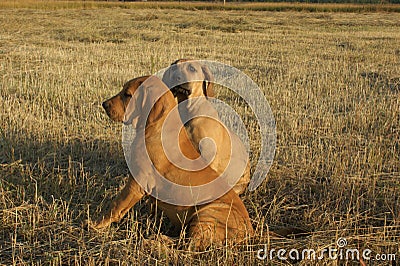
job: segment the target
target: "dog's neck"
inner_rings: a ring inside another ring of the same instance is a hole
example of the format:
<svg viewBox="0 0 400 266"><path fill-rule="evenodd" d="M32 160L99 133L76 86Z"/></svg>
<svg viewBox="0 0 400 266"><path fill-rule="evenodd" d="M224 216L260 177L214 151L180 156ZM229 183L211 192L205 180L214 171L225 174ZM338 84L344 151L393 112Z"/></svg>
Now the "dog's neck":
<svg viewBox="0 0 400 266"><path fill-rule="evenodd" d="M156 130L160 130L166 118L169 114L173 115L173 111L171 114L171 112L176 105L176 103L172 94L168 91L159 98L152 108L147 119L145 129L146 127L146 131L151 128L155 128Z"/></svg>
<svg viewBox="0 0 400 266"><path fill-rule="evenodd" d="M200 156L192 144L183 126L181 118L179 114L178 108L175 108L177 104L171 92L167 92L158 100L152 109L148 118L145 130L145 137L146 141L147 149L158 148L163 146L162 141L162 134L175 134L177 129L179 129L179 136L177 141L178 147L180 147L182 153L186 156L191 159L195 159ZM172 128L168 129L164 124L167 118L168 117L167 123L172 123ZM160 157L164 156L161 154L156 154ZM149 152L150 155L154 153Z"/></svg>
<svg viewBox="0 0 400 266"><path fill-rule="evenodd" d="M187 100L180 103L179 106L179 110L180 116L183 122L185 123L189 121L191 119L193 119L199 116L202 116L211 117L219 120L218 113L215 109L212 104L206 97L202 96L199 97L191 98Z"/></svg>

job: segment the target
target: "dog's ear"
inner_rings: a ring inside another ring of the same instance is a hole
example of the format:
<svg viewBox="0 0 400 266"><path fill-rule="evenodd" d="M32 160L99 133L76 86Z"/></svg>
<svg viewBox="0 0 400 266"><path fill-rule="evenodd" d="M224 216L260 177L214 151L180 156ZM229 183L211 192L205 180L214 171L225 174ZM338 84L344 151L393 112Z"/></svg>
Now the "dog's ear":
<svg viewBox="0 0 400 266"><path fill-rule="evenodd" d="M139 87L131 98L126 108L124 116L123 123L126 125L132 125L134 129L138 126L138 122L142 111L143 100L144 102L143 88Z"/></svg>
<svg viewBox="0 0 400 266"><path fill-rule="evenodd" d="M166 112L170 110L176 103L172 94L168 87L159 79L157 77L153 76L143 84L147 87L146 91L145 100L143 108L144 112L149 114L147 118L143 123L150 124L155 122L166 115Z"/></svg>
<svg viewBox="0 0 400 266"><path fill-rule="evenodd" d="M144 100L144 94L143 96L144 91L141 85L151 76L143 76L141 77L135 78L127 82L124 86L123 92L127 92L132 96L126 106L124 116L123 123L127 125L130 124L135 128L138 126L137 124L139 120L139 116L142 111L142 103Z"/></svg>
<svg viewBox="0 0 400 266"><path fill-rule="evenodd" d="M135 128L145 127L147 123L151 123L157 121L161 117L165 115L165 111L169 109L171 104L175 104L172 94L162 81L155 76L151 76L141 84L132 97L125 111L124 124L131 124ZM172 101L167 100L168 96L162 97L166 93L170 93L170 97Z"/></svg>
<svg viewBox="0 0 400 266"><path fill-rule="evenodd" d="M203 65L202 68L203 73L205 77L205 79L203 82L203 92L204 96L209 97L214 97L213 83L214 79L212 74L207 66Z"/></svg>

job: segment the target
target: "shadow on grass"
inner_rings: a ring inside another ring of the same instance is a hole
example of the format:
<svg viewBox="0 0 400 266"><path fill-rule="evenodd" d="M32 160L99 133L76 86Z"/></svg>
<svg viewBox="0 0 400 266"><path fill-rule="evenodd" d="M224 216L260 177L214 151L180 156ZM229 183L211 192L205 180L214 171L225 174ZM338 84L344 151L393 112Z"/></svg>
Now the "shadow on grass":
<svg viewBox="0 0 400 266"><path fill-rule="evenodd" d="M192 258L184 253L168 246L160 253L159 245L165 245L160 241L153 241L147 237L171 232L171 225L163 219L157 219L144 199L119 223L114 225L102 233L82 228L82 222L89 217L95 218L110 199L114 198L128 173L122 151L117 144L98 139L75 139L62 142L39 142L23 132L13 133L5 132L10 136L17 136L1 142L0 159L0 206L3 222L0 226L0 248L2 252L0 263L12 264L17 257L20 261L60 261L65 264L72 264L78 260L87 263L94 259L100 262L106 259L137 261L142 261L150 255L159 260L174 260L178 257L192 263ZM383 233L388 245L397 239L398 225L396 219L398 198L388 203L386 199L398 196L397 189L387 185L372 188L370 179L350 179L334 176L326 180L321 180L311 173L305 173L300 166L288 167L277 161L271 170L269 182L264 182L256 192L246 192L243 198L258 234L250 248L254 249L251 256L247 257L249 247L239 245L238 249L243 251L236 261L251 263L260 245L268 241L260 235L270 230L284 230L286 226L313 231L311 239L318 239L326 244L333 243L337 236L343 234L350 239L358 235L377 240ZM287 248L312 246L314 242L303 237L275 241L273 246ZM224 256L225 249L219 249L205 254L208 261L214 261L219 256ZM18 249L15 243L24 247Z"/></svg>
<svg viewBox="0 0 400 266"><path fill-rule="evenodd" d="M123 155L122 149L118 149L118 144L96 139L75 139L64 142L54 142L50 141L40 142L35 141L34 137L27 138L28 134L20 133L16 134L8 134L16 137L6 140L3 135L0 154L1 170L5 189L16 192L10 205L15 206L28 202L33 204L40 198L48 203L58 200L67 201L75 218L79 222L88 217L81 217L87 213L82 211L90 207L90 212L96 213L104 203L114 197L128 175L128 171Z"/></svg>

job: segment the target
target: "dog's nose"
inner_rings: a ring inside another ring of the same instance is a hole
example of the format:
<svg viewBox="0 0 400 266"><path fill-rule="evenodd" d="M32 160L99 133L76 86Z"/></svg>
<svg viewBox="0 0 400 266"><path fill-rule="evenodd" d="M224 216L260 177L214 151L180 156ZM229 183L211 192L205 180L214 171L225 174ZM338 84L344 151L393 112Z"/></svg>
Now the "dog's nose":
<svg viewBox="0 0 400 266"><path fill-rule="evenodd" d="M107 101L102 103L102 107L106 110L109 108L109 104Z"/></svg>

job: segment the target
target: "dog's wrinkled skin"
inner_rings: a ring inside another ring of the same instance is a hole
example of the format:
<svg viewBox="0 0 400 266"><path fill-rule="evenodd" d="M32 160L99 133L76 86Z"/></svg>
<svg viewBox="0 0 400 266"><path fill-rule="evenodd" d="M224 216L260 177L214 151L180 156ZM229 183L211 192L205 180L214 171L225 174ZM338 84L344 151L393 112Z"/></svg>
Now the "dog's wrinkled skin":
<svg viewBox="0 0 400 266"><path fill-rule="evenodd" d="M161 144L161 131L164 120L176 105L173 95L157 77L140 77L127 82L121 92L103 104L109 116L115 121L128 121L138 128L144 127L145 147L153 165L162 176L176 184L196 186L206 184L216 179L218 175L212 168L207 167L199 171L189 171L178 168L167 159ZM166 213L172 223L179 226L188 225L188 234L191 240L190 247L196 250L204 250L212 244L222 243L226 241L240 241L253 234L253 230L247 210L238 196L233 190L229 190L226 194L209 203L196 206L177 206L158 201L157 205ZM120 220L129 209L145 195L144 191L132 176L129 176L127 184L111 205L110 209L96 222L91 225L96 228L102 228ZM134 176L146 181L146 191L152 191L156 185L152 179L155 170L145 163L141 155L137 154L134 158ZM164 87L166 92L153 106L147 119L140 116L144 112L139 108L145 108L146 95L154 88ZM194 148L189 140L185 130L180 130L178 141L184 155L192 160L200 156ZM132 96L137 89L140 96L134 99L141 99L144 103L134 105L137 110L132 110L130 117L124 117L125 111ZM175 114L175 123L180 122L179 114ZM138 89L140 82L144 84ZM214 191L208 191L211 195Z"/></svg>
<svg viewBox="0 0 400 266"><path fill-rule="evenodd" d="M215 157L210 166L218 173L222 174L225 170L230 160L232 159L231 148L245 152L245 148L239 137L234 133L228 130L219 120L217 111L213 107L207 100L208 97L213 97L214 93L212 85L213 77L211 73L207 67L194 60L185 59L181 59L172 63L170 67L165 72L162 80L170 89L180 104L180 111L182 119L185 113L191 117L197 114L207 114L211 117L199 116L185 123L185 127L189 135L190 140L197 150L203 157L212 157L214 153L210 155L206 153L213 148L199 146L202 139L209 137L214 141L216 148L216 152ZM250 161L247 165L242 175L233 188L236 193L240 195L244 192L250 181ZM182 109L181 104L185 104ZM183 101L191 99L185 102Z"/></svg>

